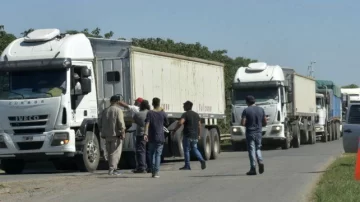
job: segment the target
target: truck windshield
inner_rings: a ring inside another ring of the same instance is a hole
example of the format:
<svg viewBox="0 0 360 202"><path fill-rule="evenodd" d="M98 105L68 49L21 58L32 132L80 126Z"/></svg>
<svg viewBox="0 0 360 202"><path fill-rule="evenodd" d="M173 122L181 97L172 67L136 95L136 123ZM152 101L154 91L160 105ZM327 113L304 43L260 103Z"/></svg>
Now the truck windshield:
<svg viewBox="0 0 360 202"><path fill-rule="evenodd" d="M251 95L255 97L257 103L267 103L271 104L274 103L278 103L279 99L278 87L264 87L262 88L240 89L237 89L233 91L233 100L234 104L246 104L245 100L246 96Z"/></svg>
<svg viewBox="0 0 360 202"><path fill-rule="evenodd" d="M348 121L349 124L360 124L360 105L352 105L349 110L349 114Z"/></svg>
<svg viewBox="0 0 360 202"><path fill-rule="evenodd" d="M47 70L25 71L20 71L0 72L0 100L21 99L31 99L53 97L57 97L62 95L66 93L66 69L56 69L54 70Z"/></svg>
<svg viewBox="0 0 360 202"><path fill-rule="evenodd" d="M318 109L322 108L322 98L321 97L317 97L316 100L316 106Z"/></svg>

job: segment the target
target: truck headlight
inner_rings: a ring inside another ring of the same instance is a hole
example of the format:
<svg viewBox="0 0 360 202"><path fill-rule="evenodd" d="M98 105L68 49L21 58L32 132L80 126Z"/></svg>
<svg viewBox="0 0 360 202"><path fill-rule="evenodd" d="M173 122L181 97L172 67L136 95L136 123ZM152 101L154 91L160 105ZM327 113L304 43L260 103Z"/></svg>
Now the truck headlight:
<svg viewBox="0 0 360 202"><path fill-rule="evenodd" d="M232 128L232 132L236 133L237 131L238 133L238 129L236 128Z"/></svg>
<svg viewBox="0 0 360 202"><path fill-rule="evenodd" d="M272 126L271 133L279 133L281 131L282 127L280 126Z"/></svg>
<svg viewBox="0 0 360 202"><path fill-rule="evenodd" d="M69 134L64 132L65 133L56 133L53 135L53 139L51 145L52 146L59 146L64 145L69 143Z"/></svg>

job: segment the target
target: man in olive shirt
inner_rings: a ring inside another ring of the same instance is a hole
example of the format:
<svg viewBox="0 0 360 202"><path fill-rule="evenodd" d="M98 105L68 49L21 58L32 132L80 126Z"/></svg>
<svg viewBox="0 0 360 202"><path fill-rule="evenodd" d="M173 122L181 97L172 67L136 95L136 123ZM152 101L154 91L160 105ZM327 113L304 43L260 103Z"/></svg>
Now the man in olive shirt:
<svg viewBox="0 0 360 202"><path fill-rule="evenodd" d="M174 128L175 133L181 126L182 125L184 125L183 132L184 137L183 138L183 146L185 163L184 167L180 168L180 170L191 170L190 163L190 151L193 151L197 158L200 162L201 164L201 168L204 169L206 168L206 162L203 158L197 147L198 139L200 139L201 131L201 125L200 118L199 114L195 112L192 110L193 104L192 102L188 101L186 101L183 107L186 112L183 114L175 129Z"/></svg>
<svg viewBox="0 0 360 202"><path fill-rule="evenodd" d="M99 128L101 132L101 137L106 140L106 149L108 154L109 170L109 175L120 175L121 173L117 171L117 167L121 156L122 150L122 141L125 136L125 125L123 112L120 108L118 102L120 101L120 97L115 95L110 98L111 105L103 111L99 121Z"/></svg>

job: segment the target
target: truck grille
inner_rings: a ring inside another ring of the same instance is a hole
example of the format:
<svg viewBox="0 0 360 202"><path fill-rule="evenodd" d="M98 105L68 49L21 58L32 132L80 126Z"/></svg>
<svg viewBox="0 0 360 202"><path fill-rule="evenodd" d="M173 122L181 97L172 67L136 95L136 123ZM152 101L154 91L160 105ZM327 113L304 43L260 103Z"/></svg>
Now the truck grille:
<svg viewBox="0 0 360 202"><path fill-rule="evenodd" d="M41 149L41 146L42 148L44 142L42 141L38 141L34 142L18 142L17 144L20 150L34 150Z"/></svg>
<svg viewBox="0 0 360 202"><path fill-rule="evenodd" d="M36 115L32 116L12 116L8 117L9 122L10 120L10 125L14 131L14 135L33 134L40 134L44 132L45 132L45 127L47 123L48 119L48 115Z"/></svg>

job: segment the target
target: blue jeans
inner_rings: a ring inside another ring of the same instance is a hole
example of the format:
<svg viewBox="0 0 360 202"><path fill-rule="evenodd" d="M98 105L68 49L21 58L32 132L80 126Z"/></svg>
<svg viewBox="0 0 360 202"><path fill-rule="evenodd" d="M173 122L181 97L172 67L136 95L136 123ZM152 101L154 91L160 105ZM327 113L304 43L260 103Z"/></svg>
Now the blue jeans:
<svg viewBox="0 0 360 202"><path fill-rule="evenodd" d="M163 149L163 143L149 142L149 145L150 157L152 160L152 173L158 173L160 169L161 157Z"/></svg>
<svg viewBox="0 0 360 202"><path fill-rule="evenodd" d="M193 151L199 161L204 161L203 157L202 156L197 147L198 139L192 139L187 137L183 137L183 146L185 162L185 167L190 168L190 151Z"/></svg>
<svg viewBox="0 0 360 202"><path fill-rule="evenodd" d="M255 157L257 160L258 164L263 163L263 160L261 152L261 142L262 138L261 134L252 134L250 135L246 135L246 139L248 151L250 163L250 169L254 170L255 168L256 170L256 166Z"/></svg>

